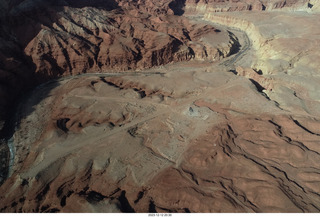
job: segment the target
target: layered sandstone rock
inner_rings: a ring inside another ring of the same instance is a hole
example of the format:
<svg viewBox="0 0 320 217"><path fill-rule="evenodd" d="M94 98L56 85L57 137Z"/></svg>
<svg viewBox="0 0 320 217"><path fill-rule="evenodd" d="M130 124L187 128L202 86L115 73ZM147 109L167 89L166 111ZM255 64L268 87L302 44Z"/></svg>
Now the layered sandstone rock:
<svg viewBox="0 0 320 217"><path fill-rule="evenodd" d="M2 17L0 21L4 24L1 31L3 72L4 77L8 74L15 79L13 83L22 88L29 85L18 84L22 82L29 83L32 87L37 82L63 75L114 70L140 69L168 63L174 61L189 60L193 58L200 59L219 59L228 55L228 46L221 49L211 48L209 43L204 44L189 38L188 34L193 34L192 31L202 31L187 27L191 25L179 17L178 25L175 20L166 16L172 14L181 14L195 7L197 12L229 11L242 10L260 10L305 5L307 1L225 1L160 1L147 0L135 2L121 0L109 2L99 0L91 1L24 1L1 1ZM21 88L2 87L1 93L14 99ZM5 107L10 107L12 103L2 99L2 115L7 116ZM8 65L10 61L14 62L14 69ZM318 3L311 2L315 10ZM18 61L23 69L18 69ZM18 78L23 74L24 79ZM36 72L35 78L31 75ZM91 19L87 19L90 15Z"/></svg>
<svg viewBox="0 0 320 217"><path fill-rule="evenodd" d="M314 25L315 22L318 18L318 14L309 14L305 12L292 14L288 13L273 12L271 13L259 13L259 17L257 13L244 13L240 15L235 13L231 14L226 13L224 14L206 14L204 18L214 22L228 25L232 27L241 29L247 33L252 43L253 47L256 51L258 57L256 62L252 64L252 67L260 69L267 74L274 74L272 73L287 71L292 74L298 74L302 68L307 68L309 73L316 73L318 67L317 62L312 60L317 58L319 55L316 48L319 43L319 40L317 36L318 32ZM309 59L302 58L306 55L311 57ZM301 25L305 22L309 23L309 25ZM279 18L280 22L273 22ZM272 15L273 19L269 19Z"/></svg>
<svg viewBox="0 0 320 217"><path fill-rule="evenodd" d="M267 11L283 9L286 10L299 10L308 8L308 0L289 0L291 1L285 0L245 0L246 1L235 0L231 1L227 0L202 0L198 1L192 0L187 0L185 4L185 8L186 12L191 13L195 12L200 13L228 12L239 11Z"/></svg>
<svg viewBox="0 0 320 217"><path fill-rule="evenodd" d="M143 69L179 61L186 61L194 58L203 60L207 59L218 60L229 55L233 45L233 40L228 41L228 37L223 32L223 40L227 40L226 46L213 46L209 43L199 41L200 38L214 38L218 33L213 27L203 26L198 26L190 22L185 18L173 16L174 11L169 7L170 1L159 2L155 1L145 1L137 3L131 3L131 1L105 1L98 0L94 1L2 1L1 25L1 71L0 75L1 87L0 92L2 99L0 103L1 117L1 130L4 124L4 120L9 116L8 111L22 89L26 89L49 79L70 75L92 72L114 71L115 72L133 69Z"/></svg>
<svg viewBox="0 0 320 217"><path fill-rule="evenodd" d="M319 126L320 100L318 71L319 67L319 40L317 2L313 1L239 1L181 1L177 0L105 1L71 1L18 0L14 1L2 1L0 41L0 100L1 120L6 119L14 99L27 87L55 78L62 78L39 86L22 99L15 112L15 131L7 147L4 141L0 140L1 169L0 206L0 212L320 212ZM182 15L195 12L205 13L205 21L195 17L188 19ZM66 77L89 72L117 72L118 74L107 74ZM260 12L282 8L292 12ZM210 21L228 26L215 27ZM234 11L231 13L212 13L217 11ZM161 65L165 66L145 70L143 69ZM293 13L301 8L305 12ZM233 12L242 10L259 12Z"/></svg>
<svg viewBox="0 0 320 217"><path fill-rule="evenodd" d="M282 109L293 110L297 110L311 114L318 114L319 103L318 92L313 86L319 82L317 74L320 66L318 61L319 55L317 48L320 42L318 37L319 32L315 25L316 21L319 17L318 13L298 12L292 13L270 12L257 14L253 13L229 14L225 13L217 14L207 14L205 17L210 20L246 31L252 44L253 59L250 55L241 59L239 64L245 67L249 67L254 68L256 72L260 72L267 80L272 78L273 91L267 91L268 96L272 100L283 103ZM263 83L261 87L268 86L265 82L266 80L262 79ZM308 25L303 25L303 23L308 23Z"/></svg>
<svg viewBox="0 0 320 217"><path fill-rule="evenodd" d="M11 170L12 175L0 188L1 212L319 212L319 193L319 122L317 118L283 110L274 103L259 93L254 85L245 78L228 73L222 73L221 68L201 67L189 63L181 71L181 66L171 66L170 70L154 70L141 75L97 76L71 78L39 88L26 102L20 113L25 116L14 136L17 157ZM45 97L40 103L34 104L42 94L49 91L51 96ZM239 67L238 72L248 76L253 76L242 71Z"/></svg>

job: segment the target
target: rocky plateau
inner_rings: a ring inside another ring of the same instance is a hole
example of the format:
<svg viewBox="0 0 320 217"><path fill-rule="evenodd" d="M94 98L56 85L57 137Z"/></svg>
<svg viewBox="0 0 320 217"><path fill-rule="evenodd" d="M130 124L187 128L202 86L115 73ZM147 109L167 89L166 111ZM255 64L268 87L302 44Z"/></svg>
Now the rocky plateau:
<svg viewBox="0 0 320 217"><path fill-rule="evenodd" d="M318 27L320 16L320 3L316 0L129 0L0 0L0 212L167 212L309 212L318 213L320 209L320 92L319 61L320 31Z"/></svg>

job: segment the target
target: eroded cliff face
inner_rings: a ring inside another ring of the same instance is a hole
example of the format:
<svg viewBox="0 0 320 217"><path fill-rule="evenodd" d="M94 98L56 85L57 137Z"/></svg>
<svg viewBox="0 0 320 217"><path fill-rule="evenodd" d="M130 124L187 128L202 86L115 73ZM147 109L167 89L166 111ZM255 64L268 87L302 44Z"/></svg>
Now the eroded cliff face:
<svg viewBox="0 0 320 217"><path fill-rule="evenodd" d="M255 68L262 71L266 74L277 74L285 71L290 74L298 75L303 72L301 70L306 69L304 73L309 74L317 74L319 65L315 59L319 58L319 54L316 48L320 42L316 35L320 32L314 28L313 24L318 18L318 14L310 14L306 12L293 14L283 14L279 12L272 12L273 17L270 21L270 13L264 13L255 19L254 18L258 13L244 13L240 16L236 14L231 14L225 13L215 14L209 13L205 14L205 18L214 22L227 25L236 28L240 29L246 32L250 38L257 57L255 61L251 63L250 67ZM303 23L308 23L311 25L305 25L301 28L297 28ZM277 18L281 19L281 22L276 22ZM311 58L306 58L302 56L308 56Z"/></svg>
<svg viewBox="0 0 320 217"><path fill-rule="evenodd" d="M228 0L187 0L185 4L186 12L191 13L195 12L200 13L226 12L241 11L263 11L280 10L278 9L287 10L295 10L303 8L307 8L309 0L269 0L245 0L247 1L235 0L230 1Z"/></svg>
<svg viewBox="0 0 320 217"><path fill-rule="evenodd" d="M313 1L239 1L181 1L177 0L105 1L101 0L83 1L26 1L2 1L0 41L0 96L1 120L5 120L14 100L26 88L54 78L62 77L40 86L22 100L16 111L18 123L9 146L15 154L10 163L10 177L6 180L6 170L1 171L0 202L0 212L320 212L319 126L320 104L318 50L319 40L317 2ZM9 151L5 143L0 143L1 167L8 169ZM195 15L195 11L204 15L205 21L195 17L188 19L182 15ZM75 75L91 72L117 72L112 74ZM285 8L286 12L261 12ZM304 8L304 13L288 12ZM211 21L227 26L216 27Z"/></svg>
<svg viewBox="0 0 320 217"><path fill-rule="evenodd" d="M5 96L11 99L16 99L18 93L23 89L34 85L46 80L66 75L71 75L90 72L117 71L148 68L173 62L190 60L194 58L199 59L209 59L218 60L229 55L233 41L224 47L213 47L208 43L204 43L199 41L203 34L208 37L207 32L214 33L214 29L203 26L198 27L182 17L173 16L174 14L181 15L185 12L209 13L219 11L260 10L281 8L286 7L290 8L305 5L307 1L181 1L172 1L168 0L160 1L149 0L134 2L121 0L108 2L100 0L89 1L21 1L1 1L1 21L2 25L1 34L2 81L1 92L4 97L1 101L1 111L2 116L0 127L3 127L8 110L12 105L12 101L8 100ZM312 3L316 10L317 3ZM194 34L198 37L190 37Z"/></svg>
<svg viewBox="0 0 320 217"><path fill-rule="evenodd" d="M200 41L201 38L214 38L219 32L212 27L203 25L199 26L194 24L183 17L174 16L174 11L179 10L180 5L172 6L172 1L141 1L137 2L125 1L97 1L2 1L1 28L1 91L2 98L0 107L1 111L1 129L10 109L21 90L26 89L49 79L70 75L93 72L117 71L142 69L180 61L187 61L195 58L205 60L218 60L229 55L234 45L234 40L225 36L226 43L221 46L213 46L209 43Z"/></svg>
<svg viewBox="0 0 320 217"><path fill-rule="evenodd" d="M25 117L15 134L16 158L12 170L12 175L0 188L1 212L319 212L319 140L319 119L311 114L307 115L296 108L293 112L280 109L284 101L273 102L258 92L256 86L241 75L250 76L265 86L269 81L262 82L262 77L238 68L239 76L224 72L219 67L199 66L190 63L171 67L167 70L155 70L143 75L95 76L66 79L38 89L37 93L30 98L21 111ZM35 103L41 95L50 90L50 94L39 103Z"/></svg>

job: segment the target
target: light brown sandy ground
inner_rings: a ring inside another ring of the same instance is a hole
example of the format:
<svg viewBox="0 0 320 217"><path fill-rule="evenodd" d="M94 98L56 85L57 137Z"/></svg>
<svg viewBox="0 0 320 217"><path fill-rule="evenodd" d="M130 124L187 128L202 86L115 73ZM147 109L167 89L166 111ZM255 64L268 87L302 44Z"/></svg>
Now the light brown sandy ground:
<svg viewBox="0 0 320 217"><path fill-rule="evenodd" d="M248 65L245 58L242 59L242 65L251 67L258 71L260 70L264 77L273 80L273 91L266 90L266 93L271 99L281 103L284 109L294 111L300 110L315 115L319 115L319 99L320 93L317 87L320 81L318 75L320 65L318 60L320 56L318 50L320 42L319 36L320 32L315 23L319 20L319 14L315 13L311 13L303 12L278 12L258 13L225 14L221 13L217 15L205 15L206 19L212 19L217 22L235 26L247 32L252 40L253 48L256 52L256 59Z"/></svg>
<svg viewBox="0 0 320 217"><path fill-rule="evenodd" d="M3 211L120 212L136 211L142 212L319 212L320 208L320 145L320 125L318 114L317 74L298 61L289 68L283 68L258 75L246 66L248 55L238 61L238 77L222 65L198 61L172 64L135 74L113 76L101 75L61 80L58 85L46 86L39 89L38 93L50 91L50 95L34 106L31 97L21 112L30 110L15 134L14 141L17 148L17 155L11 178L0 188ZM317 15L308 15L277 13L278 21L264 26L265 35L273 32L275 40L270 41L270 53L294 55L301 50L291 46L273 46L281 41L290 42L288 36L274 30L278 22L283 22L289 32L294 30L297 19L316 19ZM298 45L305 47L318 41L316 30L297 36ZM267 67L272 56L265 56L260 65ZM252 52L259 60L262 56L254 45ZM232 18L249 19L247 14L236 14ZM276 14L264 14L263 23ZM310 29L316 29L317 22L310 22ZM299 67L306 71L298 74ZM267 88L264 93L260 86ZM317 54L312 50L311 57Z"/></svg>

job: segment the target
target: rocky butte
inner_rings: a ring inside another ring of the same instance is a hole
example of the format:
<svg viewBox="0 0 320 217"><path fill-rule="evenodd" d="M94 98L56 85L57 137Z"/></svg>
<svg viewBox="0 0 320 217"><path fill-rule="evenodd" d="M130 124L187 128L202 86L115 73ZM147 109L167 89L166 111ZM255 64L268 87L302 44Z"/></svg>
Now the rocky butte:
<svg viewBox="0 0 320 217"><path fill-rule="evenodd" d="M319 86L320 0L119 0L0 0L0 184L0 212L214 212L320 212L320 91Z"/></svg>

